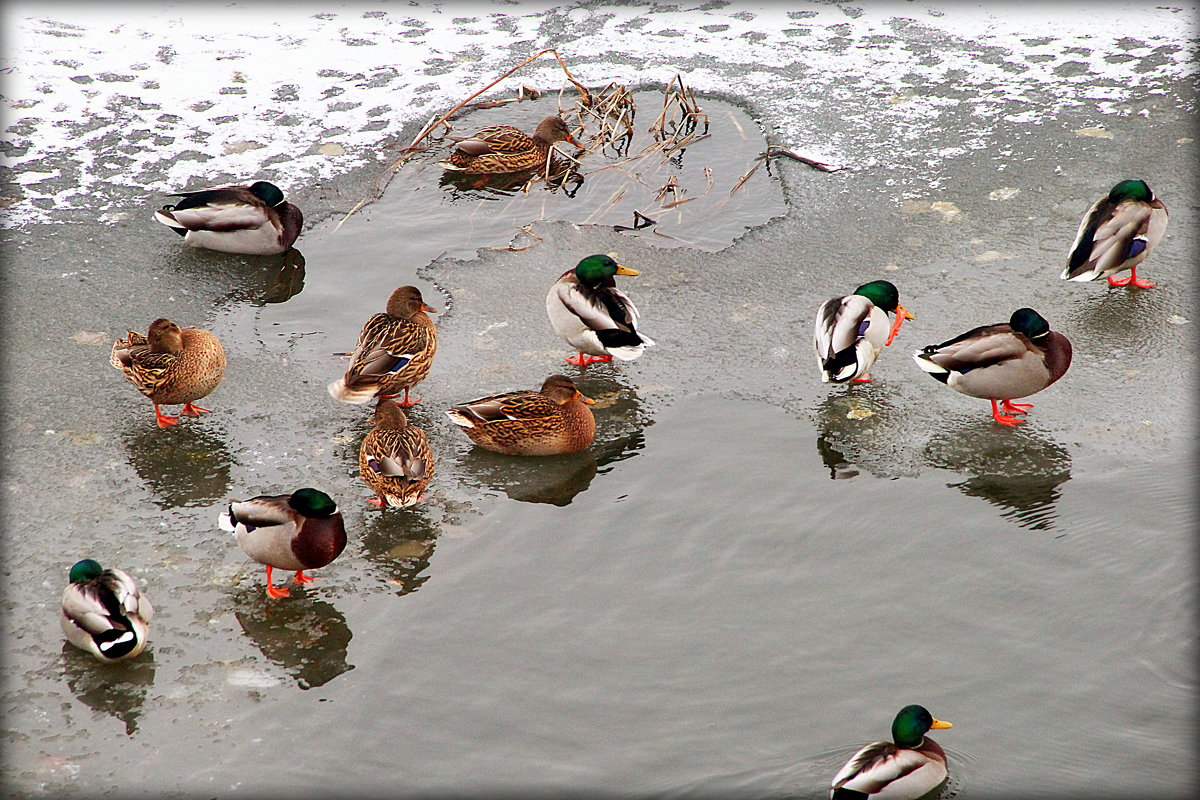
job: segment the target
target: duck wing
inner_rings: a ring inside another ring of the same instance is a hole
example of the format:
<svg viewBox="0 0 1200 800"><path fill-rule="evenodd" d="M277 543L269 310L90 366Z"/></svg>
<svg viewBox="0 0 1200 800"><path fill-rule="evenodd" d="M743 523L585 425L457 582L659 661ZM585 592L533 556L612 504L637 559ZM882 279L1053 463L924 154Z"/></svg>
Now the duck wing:
<svg viewBox="0 0 1200 800"><path fill-rule="evenodd" d="M167 206L155 214L159 221L172 227L181 227L189 231L200 231L227 232L260 228L271 221L271 209L246 187L223 187L179 194L183 199L173 206Z"/></svg>
<svg viewBox="0 0 1200 800"><path fill-rule="evenodd" d="M893 743L880 741L868 745L858 752L837 774L833 780L831 790L845 789L863 793L868 796L878 793L890 784L900 780L930 763L929 757L915 750L898 748Z"/></svg>
<svg viewBox="0 0 1200 800"><path fill-rule="evenodd" d="M296 522L299 515L288 503L290 495L258 496L247 500L230 502L227 513L222 515L221 522L223 528L232 531L239 525L243 526L248 530L271 527Z"/></svg>
<svg viewBox="0 0 1200 800"><path fill-rule="evenodd" d="M559 405L538 391L518 391L486 397L453 407L451 411L456 412L468 421L479 425L500 421L545 419L560 412Z"/></svg>
<svg viewBox="0 0 1200 800"><path fill-rule="evenodd" d="M495 125L482 128L470 137L457 142L457 149L469 155L476 156L488 154L516 154L525 153L537 147L532 138L513 126L505 125Z"/></svg>
<svg viewBox="0 0 1200 800"><path fill-rule="evenodd" d="M425 351L430 345L431 332L427 327L392 317L385 313L375 315L365 324L345 376L346 387L353 389L379 382L383 377L400 371L417 355Z"/></svg>
<svg viewBox="0 0 1200 800"><path fill-rule="evenodd" d="M814 347L819 357L825 363L847 348L853 348L858 340L865 335L870 327L870 315L875 306L870 300L859 295L832 298L824 303L818 311L814 334Z"/></svg>
<svg viewBox="0 0 1200 800"><path fill-rule="evenodd" d="M1071 280L1087 275L1094 277L1117 272L1124 262L1144 252L1149 245L1148 236L1155 209L1151 204L1135 201L1112 202L1107 196L1096 202L1082 221L1061 278Z"/></svg>
<svg viewBox="0 0 1200 800"><path fill-rule="evenodd" d="M407 427L401 430L375 430L370 437L370 442L366 443L367 453L366 463L369 469L385 477L416 481L423 480L429 471L431 456L426 439L415 429Z"/></svg>
<svg viewBox="0 0 1200 800"><path fill-rule="evenodd" d="M922 357L946 369L961 373L1023 358L1031 352L1031 344L1027 338L1014 332L1008 323L978 327L940 344L927 346L919 353Z"/></svg>

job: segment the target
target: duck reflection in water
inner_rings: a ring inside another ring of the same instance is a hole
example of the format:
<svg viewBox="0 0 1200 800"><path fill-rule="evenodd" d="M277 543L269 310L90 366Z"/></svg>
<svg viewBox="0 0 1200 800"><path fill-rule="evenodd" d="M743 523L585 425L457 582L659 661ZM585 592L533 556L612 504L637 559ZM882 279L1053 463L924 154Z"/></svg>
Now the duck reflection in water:
<svg viewBox="0 0 1200 800"><path fill-rule="evenodd" d="M63 653L64 672L67 686L77 699L93 710L111 715L123 722L127 736L131 736L136 732L147 694L154 682L155 670L153 651L146 651L136 659L115 664L101 664L86 653L64 642Z"/></svg>
<svg viewBox="0 0 1200 800"><path fill-rule="evenodd" d="M184 507L207 506L229 495L232 457L222 436L211 426L175 426L166 436L155 426L138 426L129 428L121 433L132 466L145 485L153 492L156 504L165 509Z"/></svg>
<svg viewBox="0 0 1200 800"><path fill-rule="evenodd" d="M900 477L902 473L897 456L897 442L887 434L893 428L887 421L895 410L887 391L881 384L854 384L848 392L827 394L817 406L815 423L818 430L816 441L817 451L832 480L842 480L854 478L864 470L877 477L888 478Z"/></svg>
<svg viewBox="0 0 1200 800"><path fill-rule="evenodd" d="M417 506L402 514L366 514L366 528L361 539L363 553L380 577L401 596L417 591L431 575L422 574L428 567L437 542L437 531L426 508Z"/></svg>
<svg viewBox="0 0 1200 800"><path fill-rule="evenodd" d="M971 476L967 480L946 485L958 489L968 496L981 498L1001 509L1001 516L1029 530L1054 530L1057 517L1056 505L1061 496L1060 485L1071 479L1071 455L1065 448L1031 429L1002 430L985 419L973 420L964 418L961 422L945 424L923 449L922 458L927 465Z"/></svg>
<svg viewBox="0 0 1200 800"><path fill-rule="evenodd" d="M588 489L595 475L606 473L609 465L636 455L644 446L643 428L647 423L641 419L639 399L634 389L601 372L581 370L575 381L579 391L595 401L591 408L596 421L596 434L593 444L586 450L574 454L530 457L501 455L473 445L462 459L463 468L481 488L502 491L513 500L566 506L580 493Z"/></svg>
<svg viewBox="0 0 1200 800"><path fill-rule="evenodd" d="M294 597L287 603L273 602L259 589L248 589L238 593L235 599L235 617L245 633L266 658L283 668L297 683L302 690L321 686L353 668L346 660L352 634L342 613L328 602L310 597Z"/></svg>

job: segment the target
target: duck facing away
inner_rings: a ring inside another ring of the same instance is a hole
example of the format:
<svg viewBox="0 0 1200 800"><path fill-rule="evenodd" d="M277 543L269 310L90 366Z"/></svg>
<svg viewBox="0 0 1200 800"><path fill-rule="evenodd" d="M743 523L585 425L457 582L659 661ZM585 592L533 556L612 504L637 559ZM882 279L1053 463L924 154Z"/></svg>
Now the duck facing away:
<svg viewBox="0 0 1200 800"><path fill-rule="evenodd" d="M1110 286L1153 287L1156 283L1137 278L1137 267L1147 258L1164 234L1168 220L1168 211L1143 180L1124 180L1114 186L1107 196L1096 201L1084 216L1069 254L1067 264L1060 277L1072 281L1090 281L1106 277ZM1130 277L1117 279L1114 274L1130 270Z"/></svg>
<svg viewBox="0 0 1200 800"><path fill-rule="evenodd" d="M654 345L654 341L638 330L639 314L631 299L616 287L614 275L639 275L637 271L619 264L611 256L598 254L583 258L576 267L563 273L550 289L546 301L547 311L552 325L557 334L578 351L578 355L565 358L566 362L581 366L599 362L609 362L614 358L629 362L639 357L646 347Z"/></svg>
<svg viewBox="0 0 1200 800"><path fill-rule="evenodd" d="M595 434L595 419L589 408L595 401L581 394L570 378L558 374L547 377L539 391L517 391L485 397L453 407L445 412L451 421L460 426L470 439L483 448L508 455L539 456L573 453L584 450L592 444Z"/></svg>
<svg viewBox="0 0 1200 800"><path fill-rule="evenodd" d="M59 620L66 639L75 646L88 652L101 662L115 662L135 658L145 647L148 640L148 627L153 615L153 609L148 598L127 573L118 569L103 569L99 563L91 559L85 559L76 563L69 572L69 582L62 597Z"/></svg>
<svg viewBox="0 0 1200 800"><path fill-rule="evenodd" d="M892 741L876 741L860 749L834 777L830 790L832 800L861 800L866 797L875 800L918 800L941 786L948 776L945 753L937 743L924 735L931 729L944 729L952 727L951 723L935 719L922 705L909 705L900 710L892 724Z"/></svg>
<svg viewBox="0 0 1200 800"><path fill-rule="evenodd" d="M273 568L295 571L294 582L304 584L316 579L303 575L304 571L326 566L341 554L347 542L342 515L330 496L316 489L304 488L287 495L259 496L247 500L231 502L226 512L220 515L219 524L222 529L233 533L239 546L250 558L266 567L267 593L271 598L286 597L291 593L286 587L275 587L272 583Z"/></svg>
<svg viewBox="0 0 1200 800"><path fill-rule="evenodd" d="M381 508L389 506L403 508L412 506L424 499L424 491L435 473L434 458L424 431L408 423L405 413L397 403L389 400L379 401L375 414L375 426L367 435L361 445L359 455L360 474L367 485L377 496L367 501Z"/></svg>
<svg viewBox="0 0 1200 800"><path fill-rule="evenodd" d="M415 404L420 398L409 399L409 389L428 375L437 346L436 327L425 312L437 313L435 309L424 304L419 290L412 286L401 286L391 293L385 311L374 315L364 324L345 374L326 388L333 397L343 402L358 404L366 403L373 398L389 399L404 391L404 399L399 403L403 408Z"/></svg>
<svg viewBox="0 0 1200 800"><path fill-rule="evenodd" d="M180 415L197 416L210 410L194 405L195 401L207 396L220 384L226 365L226 358L219 340L211 333L192 327L182 329L169 319L160 318L152 322L146 336L129 330L127 338L115 340L110 355L110 365L124 373L127 380L153 403L158 427L165 428L178 424L180 417L162 415L159 405L184 404Z"/></svg>
<svg viewBox="0 0 1200 800"><path fill-rule="evenodd" d="M1025 414L1032 404L1011 403L1011 400L1034 394L1056 382L1067 370L1072 360L1072 345L1066 337L1051 330L1047 321L1033 309L1021 308L1013 313L1009 322L978 327L940 344L927 346L913 356L920 368L958 392L971 396L990 400L994 419L999 423L1012 426L1022 422L1020 418L1001 414L1001 408L1009 414Z"/></svg>
<svg viewBox="0 0 1200 800"><path fill-rule="evenodd" d="M544 165L554 144L561 141L580 146L572 137L566 123L558 116L548 116L540 122L531 136L510 125L495 125L480 129L473 136L458 141L456 148L449 157L439 163L444 169L472 174L490 174L520 172L539 168Z"/></svg>
<svg viewBox="0 0 1200 800"><path fill-rule="evenodd" d="M822 304L817 313L814 335L814 345L822 382L864 382L870 380L868 372L886 345L890 345L905 319L913 319L913 315L899 304L898 291L894 284L884 279L861 285L850 295L832 298ZM887 313L895 314L895 324L889 324Z"/></svg>
<svg viewBox="0 0 1200 800"><path fill-rule="evenodd" d="M184 237L185 242L191 246L225 252L252 255L271 255L286 252L298 238L303 222L303 215L297 207L286 200L283 192L272 183L259 181L247 186L228 186L175 194L183 199L174 205L168 205L155 212L155 218Z"/></svg>

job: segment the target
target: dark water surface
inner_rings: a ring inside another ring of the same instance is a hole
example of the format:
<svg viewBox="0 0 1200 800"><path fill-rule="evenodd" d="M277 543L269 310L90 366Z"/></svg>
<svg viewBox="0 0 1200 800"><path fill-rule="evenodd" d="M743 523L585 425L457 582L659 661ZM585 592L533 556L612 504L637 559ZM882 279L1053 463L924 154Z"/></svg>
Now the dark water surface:
<svg viewBox="0 0 1200 800"><path fill-rule="evenodd" d="M1192 117L1177 108L1108 119L1112 140L1076 136L1090 115L1065 113L1060 126L960 160L952 179L918 197L889 187L886 168L823 173L785 161L728 194L765 145L752 113L703 96L715 133L674 164L647 166L638 179L598 173L573 200L544 190L508 197L445 187L427 160L402 169L381 199L337 227L388 162L292 194L313 220L290 260L190 251L148 216L159 198L129 197L125 222L36 226L4 232L7 301L5 782L16 796L329 796L329 792L410 797L592 792L624 796L817 798L857 744L885 734L896 709L915 701L956 725L936 737L949 753L953 797L1186 796L1193 786L1194 605L1192 485L1196 192ZM439 464L427 502L409 511L373 511L357 475L356 448L367 429L365 408L336 404L326 392L362 323L396 286L414 281L439 310L439 353L410 418L428 432ZM950 392L912 365L910 351L1007 316L1021 304L1034 307L1075 344L1075 360L1064 380L1034 398L1028 424L1009 430L992 423L987 403ZM225 501L308 485L326 488L341 504L352 540L345 553L287 601L265 598L262 573L215 524ZM598 401L596 446L576 456L515 460L473 449L441 410L482 394L533 386L560 370ZM230 359L225 380L205 404L215 413L159 432L148 405L107 363L111 338L161 315L216 331ZM544 294L559 273L591 252L614 252L642 275L621 280L658 344L635 363L574 368L545 318ZM1144 293L1057 280L1081 212L1117 179L1144 176L1171 208L1170 229L1143 272L1160 286ZM133 664L107 669L61 643L54 612L69 565L85 554L129 571L145 584L157 610L149 650ZM817 305L879 276L894 280L914 315L863 386L821 385L809 349ZM662 233L613 231L673 173L697 196L712 166L715 189L659 221ZM540 241L518 252L501 249L529 222ZM969 109L948 111L941 136L969 128ZM522 125L546 114L546 100L520 108Z"/></svg>

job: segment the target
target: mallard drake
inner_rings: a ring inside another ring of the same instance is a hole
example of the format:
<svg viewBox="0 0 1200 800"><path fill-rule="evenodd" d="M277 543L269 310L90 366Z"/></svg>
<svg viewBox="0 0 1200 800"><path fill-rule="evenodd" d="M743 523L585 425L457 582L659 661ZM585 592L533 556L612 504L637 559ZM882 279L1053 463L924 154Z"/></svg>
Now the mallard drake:
<svg viewBox="0 0 1200 800"><path fill-rule="evenodd" d="M538 124L531 137L515 127L507 125L494 125L480 129L471 137L457 141L456 148L449 157L438 163L443 169L474 174L509 173L537 169L544 165L554 143L561 141L580 146L572 137L566 123L558 116L548 116Z"/></svg>
<svg viewBox="0 0 1200 800"><path fill-rule="evenodd" d="M1155 286L1154 282L1137 279L1136 268L1145 260L1164 234L1168 220L1168 212L1164 204L1156 198L1145 181L1135 179L1122 181L1115 185L1107 196L1096 201L1084 216L1069 254L1067 264L1060 277L1065 280L1088 281L1107 278L1109 285L1148 288ZM1117 279L1112 276L1127 269L1131 271L1129 278Z"/></svg>
<svg viewBox="0 0 1200 800"><path fill-rule="evenodd" d="M412 286L401 286L390 295L385 312L373 315L363 326L349 366L343 377L328 386L328 391L334 398L347 403L362 404L374 397L389 398L404 390L403 408L415 404L420 398L409 399L409 388L425 379L430 369L437 345L436 327L425 312L437 312L424 304L419 290Z"/></svg>
<svg viewBox="0 0 1200 800"><path fill-rule="evenodd" d="M947 779L946 755L938 744L924 735L931 729L944 729L952 727L952 723L935 719L922 705L909 705L900 710L892 724L892 741L875 741L860 749L835 776L830 787L830 795L833 800L846 800L868 798L875 800L915 800L929 794Z"/></svg>
<svg viewBox="0 0 1200 800"><path fill-rule="evenodd" d="M232 501L225 512L220 515L219 524L222 529L233 533L239 546L252 559L266 566L267 593L271 598L286 597L291 592L285 587L275 587L272 583L272 568L295 571L294 582L304 584L316 579L304 575L302 571L324 567L333 561L345 548L347 539L342 516L335 502L324 492L310 488L302 488L289 495L259 496L243 501Z"/></svg>
<svg viewBox="0 0 1200 800"><path fill-rule="evenodd" d="M547 377L539 391L523 390L485 397L452 407L446 413L450 420L461 427L469 438L482 448L509 455L545 456L578 452L592 445L595 434L595 419L589 408L595 401L581 394L570 378L558 374Z"/></svg>
<svg viewBox="0 0 1200 800"><path fill-rule="evenodd" d="M888 280L876 280L858 287L852 294L827 300L819 308L815 324L814 345L822 381L840 383L851 381L861 382L870 381L868 372L886 345L890 345L905 319L914 319L913 315L899 304L897 287ZM888 312L895 314L895 320L889 329Z"/></svg>
<svg viewBox="0 0 1200 800"><path fill-rule="evenodd" d="M547 312L555 332L579 352L578 356L566 357L566 362L579 366L600 362L609 362L614 357L628 362L639 357L647 346L652 346L656 342L637 330L638 311L629 297L615 287L614 275L639 275L638 271L619 264L608 255L598 254L583 258L576 267L563 273L551 288L546 299Z"/></svg>
<svg viewBox="0 0 1200 800"><path fill-rule="evenodd" d="M913 355L919 367L958 392L975 397L991 399L994 420L1005 425L1017 425L1022 419L1000 414L1000 408L1011 414L1025 414L1032 405L1009 402L1041 391L1062 377L1072 362L1072 345L1066 337L1051 330L1047 321L1033 309L1022 308L1013 312L1009 322L978 327L940 344L927 346Z"/></svg>
<svg viewBox="0 0 1200 800"><path fill-rule="evenodd" d="M62 630L70 643L88 652L101 662L113 662L135 658L145 647L148 640L148 627L153 615L153 609L148 598L127 573L118 569L104 569L95 560L85 559L74 564L69 573L69 582L62 597L59 619Z"/></svg>
<svg viewBox="0 0 1200 800"><path fill-rule="evenodd" d="M247 186L228 186L175 194L183 199L174 205L168 205L155 212L155 218L184 237L185 242L191 246L225 252L252 255L267 255L283 253L291 247L301 231L304 217L298 208L286 200L282 190L269 182L259 181Z"/></svg>
<svg viewBox="0 0 1200 800"><path fill-rule="evenodd" d="M375 411L375 426L367 435L361 445L359 453L360 474L370 489L378 496L367 501L381 508L388 506L404 508L414 505L424 499L423 492L435 473L435 462L426 435L423 430L408 423L407 417L399 405L390 400L380 400Z"/></svg>
<svg viewBox="0 0 1200 800"><path fill-rule="evenodd" d="M129 330L127 338L115 340L110 355L110 365L124 373L128 381L153 402L158 427L163 428L178 424L180 417L162 415L159 405L185 404L180 415L197 416L210 410L193 405L193 401L204 398L215 389L222 379L226 364L223 348L214 334L192 327L182 329L169 319L160 318L152 322L146 336Z"/></svg>

